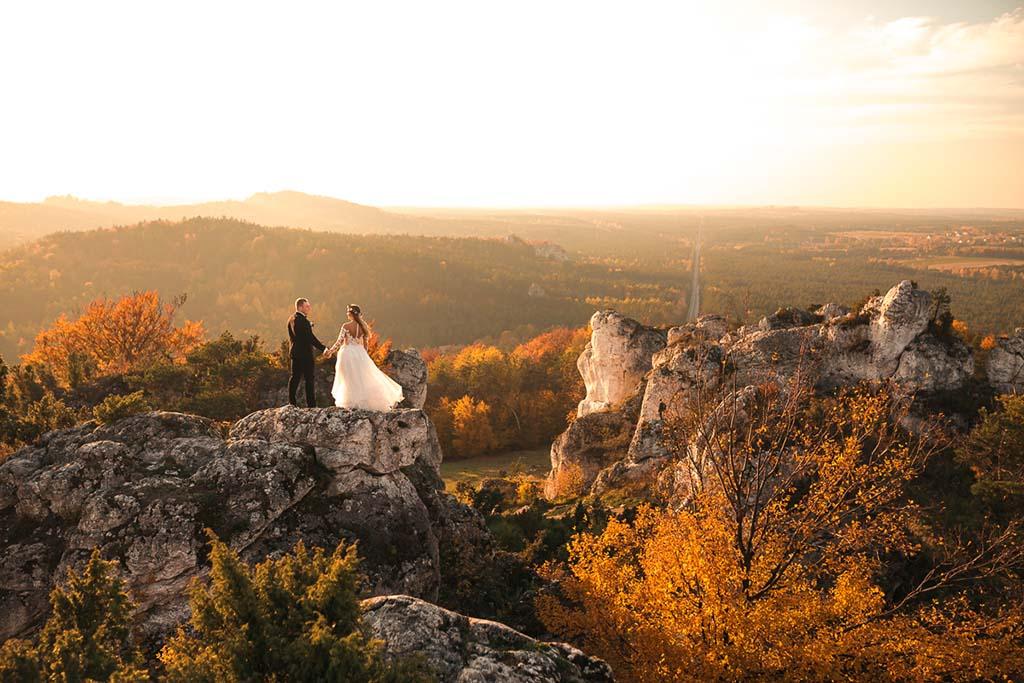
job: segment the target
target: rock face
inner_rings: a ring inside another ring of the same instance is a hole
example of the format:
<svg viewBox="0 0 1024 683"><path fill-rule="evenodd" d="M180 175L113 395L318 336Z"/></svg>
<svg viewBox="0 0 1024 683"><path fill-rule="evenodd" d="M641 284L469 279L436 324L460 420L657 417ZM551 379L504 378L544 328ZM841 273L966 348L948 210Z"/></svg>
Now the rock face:
<svg viewBox="0 0 1024 683"><path fill-rule="evenodd" d="M557 437L551 448L552 469L545 484L545 494L552 499L565 494L575 495L579 488L587 489L602 469L619 460L625 455L635 426L646 373L650 370L652 356L665 347L666 335L662 331L646 327L613 311L599 311L590 318L591 338L576 363L585 383L588 395L578 404L577 417L563 434Z"/></svg>
<svg viewBox="0 0 1024 683"><path fill-rule="evenodd" d="M866 381L892 380L908 392L930 393L957 390L973 375L974 363L970 350L959 338L937 334L930 323L935 312L931 295L905 280L853 313L836 304L827 304L813 312L785 308L753 325L729 331L723 318L711 315L669 330L664 348L646 336L633 332L640 324L603 312L594 315L592 341L578 363L587 384L588 397L580 406L580 415L598 410L617 411L621 420L636 422L626 454L617 448L623 427L607 443L617 445L594 456L596 440L587 424L573 425L557 440L552 450L552 475L575 464L582 468L594 494L618 489L649 488L670 458L661 437L665 420L679 415L695 386L714 388L725 381L737 390L775 380L789 379L799 372L824 390ZM1024 386L1024 336L1002 340L988 368L991 382L1004 389ZM628 384L639 388L643 399L634 419L621 409L629 395ZM650 370L642 379L623 381L622 365L639 372L650 352ZM567 448L565 444L588 444L584 447ZM594 475L596 466L604 466Z"/></svg>
<svg viewBox="0 0 1024 683"><path fill-rule="evenodd" d="M638 401L634 398L632 409L591 412L575 419L562 434L557 437L551 447L551 471L545 483L545 495L552 499L567 495L577 495L583 490L587 489L602 470L623 457L627 451L636 423L636 405Z"/></svg>
<svg viewBox="0 0 1024 683"><path fill-rule="evenodd" d="M540 642L499 623L469 618L410 596L397 595L367 599L363 603L363 619L373 636L383 641L385 654L392 657L418 656L423 658L442 683L466 682L509 683L611 682L613 678L609 667L602 661L588 656L567 644Z"/></svg>
<svg viewBox="0 0 1024 683"><path fill-rule="evenodd" d="M1012 336L997 338L996 345L991 351L988 359L987 370L988 379L993 388L1002 393L1024 393L1024 328L1017 328Z"/></svg>
<svg viewBox="0 0 1024 683"><path fill-rule="evenodd" d="M590 319L591 339L578 359L577 366L584 380L587 392L577 411L580 417L591 413L614 409L627 399L637 394L639 386L650 367L653 354L665 346L665 334L659 331L642 325L613 311L598 311Z"/></svg>
<svg viewBox="0 0 1024 683"><path fill-rule="evenodd" d="M237 423L226 438L209 419L162 411L128 418L107 427L91 423L46 434L38 445L22 449L0 464L0 640L31 631L46 611L48 592L69 566L83 562L97 545L106 557L119 558L139 608L144 631L162 631L186 615L184 589L191 578L204 572L207 526L251 562L290 548L301 538L309 545L332 547L342 540L358 542L370 594L405 593L435 600L443 572L457 572L457 567L440 565L439 538L451 544L466 530L476 534L482 526L479 516L444 493L438 473L442 455L433 426L422 410L410 409L381 412L286 407L256 412Z"/></svg>

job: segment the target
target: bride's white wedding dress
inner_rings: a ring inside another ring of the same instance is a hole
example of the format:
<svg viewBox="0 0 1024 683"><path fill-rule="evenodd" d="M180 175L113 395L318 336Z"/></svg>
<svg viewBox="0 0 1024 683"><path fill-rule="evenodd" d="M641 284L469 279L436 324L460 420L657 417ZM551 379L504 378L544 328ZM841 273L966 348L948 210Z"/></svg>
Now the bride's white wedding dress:
<svg viewBox="0 0 1024 683"><path fill-rule="evenodd" d="M362 338L351 335L343 327L337 340L328 353L337 352L335 375L332 391L336 406L345 408L384 411L392 408L403 399L402 387L378 368L366 350Z"/></svg>

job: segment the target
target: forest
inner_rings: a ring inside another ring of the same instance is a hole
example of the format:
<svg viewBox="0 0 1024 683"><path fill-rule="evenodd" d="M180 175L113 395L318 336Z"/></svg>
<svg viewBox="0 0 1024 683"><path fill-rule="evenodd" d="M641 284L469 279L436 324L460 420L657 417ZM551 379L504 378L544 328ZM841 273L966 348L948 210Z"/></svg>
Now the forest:
<svg viewBox="0 0 1024 683"><path fill-rule="evenodd" d="M272 346L284 337L283 324L297 295L312 298L318 335L332 337L347 303L359 303L385 336L401 346L436 347L486 341L507 350L553 327L582 327L597 308L613 308L651 325L672 325L687 319L694 241L702 242L700 263L701 313L718 313L747 324L784 306L821 304L829 300L848 305L906 278L930 290L943 288L954 298L956 316L977 334L1005 333L1024 323L1024 219L1012 212L895 212L783 208L680 208L487 211L475 210L392 214L408 220L375 222L372 207L359 207L357 227L370 235L267 227L230 218L194 218L53 234L0 253L0 353L10 361L30 351L36 334L62 315L78 315L91 300L154 289L167 300L183 296L182 319L203 320L207 330L259 336ZM270 219L294 218L296 225L323 208L323 203L288 196L291 214L271 201L284 201L275 195L263 202L276 207Z"/></svg>
<svg viewBox="0 0 1024 683"><path fill-rule="evenodd" d="M596 307L619 306L666 322L682 314L676 304L689 270L648 270L642 263L626 264L595 259L559 260L539 255L534 246L518 239L499 239L340 235L303 230L266 228L233 220L197 218L177 223L152 222L131 227L58 234L5 253L0 264L0 299L2 306L0 353L9 359L29 351L35 334L63 314L73 315L98 296L116 297L136 291L155 290L168 299L185 295L182 317L202 321L209 330L229 330L238 336L255 334L273 343L281 339L296 296L307 296L313 303L317 335L327 338L337 334L347 303L358 303L381 332L403 346L435 346L466 343L511 330L520 341L558 325L582 326Z"/></svg>

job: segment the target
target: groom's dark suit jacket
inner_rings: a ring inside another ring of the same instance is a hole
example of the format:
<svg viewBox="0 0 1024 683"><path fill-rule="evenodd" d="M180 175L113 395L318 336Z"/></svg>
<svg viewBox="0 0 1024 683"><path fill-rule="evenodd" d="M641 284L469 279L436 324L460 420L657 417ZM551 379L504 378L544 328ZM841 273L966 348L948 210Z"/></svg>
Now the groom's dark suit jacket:
<svg viewBox="0 0 1024 683"><path fill-rule="evenodd" d="M296 312L288 322L288 329L290 341L290 355L292 359L313 361L315 348L322 352L326 348L313 333L311 322L300 312Z"/></svg>

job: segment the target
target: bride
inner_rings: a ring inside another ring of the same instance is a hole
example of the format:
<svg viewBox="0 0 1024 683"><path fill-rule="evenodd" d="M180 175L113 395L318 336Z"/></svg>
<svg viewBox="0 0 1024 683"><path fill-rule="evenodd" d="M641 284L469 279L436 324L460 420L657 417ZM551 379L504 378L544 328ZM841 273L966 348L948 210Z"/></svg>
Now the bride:
<svg viewBox="0 0 1024 683"><path fill-rule="evenodd" d="M342 327L337 340L332 347L324 351L325 357L337 352L336 371L332 392L336 405L340 407L382 411L388 410L403 399L403 388L379 369L367 352L365 345L370 335L369 326L362 320L360 306L352 304L347 307L348 321Z"/></svg>

